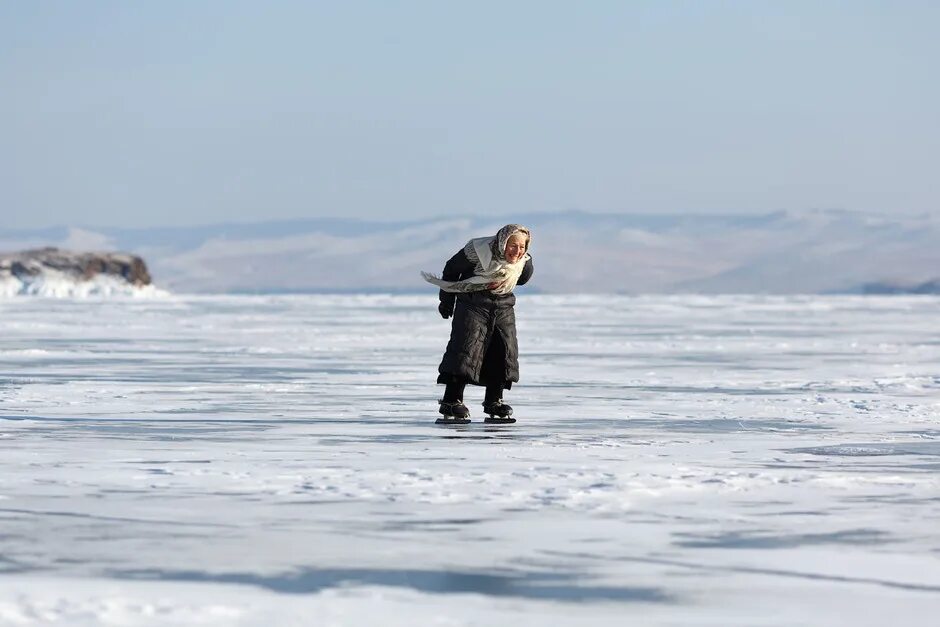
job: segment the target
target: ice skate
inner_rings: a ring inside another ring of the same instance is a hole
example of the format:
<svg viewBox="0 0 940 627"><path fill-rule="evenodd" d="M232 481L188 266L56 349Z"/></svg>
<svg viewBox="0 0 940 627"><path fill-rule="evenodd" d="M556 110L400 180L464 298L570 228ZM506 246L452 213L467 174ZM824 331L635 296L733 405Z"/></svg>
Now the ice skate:
<svg viewBox="0 0 940 627"><path fill-rule="evenodd" d="M507 424L516 423L515 419L511 417L513 411L512 407L502 401L502 398L490 404L484 403L483 407L484 413L489 414L483 421L488 424Z"/></svg>
<svg viewBox="0 0 940 627"><path fill-rule="evenodd" d="M440 401L439 413L443 416L436 420L436 424L455 425L466 424L471 423L469 409L464 405L462 401L450 402Z"/></svg>

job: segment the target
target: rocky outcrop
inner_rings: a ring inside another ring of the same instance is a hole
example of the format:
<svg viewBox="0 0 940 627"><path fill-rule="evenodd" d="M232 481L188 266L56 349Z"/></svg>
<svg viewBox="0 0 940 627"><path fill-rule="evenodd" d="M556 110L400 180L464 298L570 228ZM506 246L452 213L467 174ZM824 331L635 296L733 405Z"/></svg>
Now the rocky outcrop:
<svg viewBox="0 0 940 627"><path fill-rule="evenodd" d="M120 279L135 287L143 287L151 284L151 278L144 260L139 256L117 252L77 252L48 247L7 254L0 253L0 280L17 279L23 283L28 283L45 276L52 275L73 280L77 282L89 281L101 276Z"/></svg>

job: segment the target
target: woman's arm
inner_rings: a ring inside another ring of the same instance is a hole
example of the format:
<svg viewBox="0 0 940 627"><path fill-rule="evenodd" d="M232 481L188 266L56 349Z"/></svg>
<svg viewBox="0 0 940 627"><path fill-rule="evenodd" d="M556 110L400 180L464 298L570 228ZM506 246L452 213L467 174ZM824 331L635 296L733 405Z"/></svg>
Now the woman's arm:
<svg viewBox="0 0 940 627"><path fill-rule="evenodd" d="M528 282L534 272L534 268L531 257L525 261L526 262L522 272L518 281L517 280L517 285L523 285Z"/></svg>
<svg viewBox="0 0 940 627"><path fill-rule="evenodd" d="M474 266L467 257L463 249L461 249L447 261L442 272L442 279L446 281L458 281L468 278L473 275Z"/></svg>
<svg viewBox="0 0 940 627"><path fill-rule="evenodd" d="M462 248L446 262L442 275L442 279L446 281L457 281L472 277L474 270L474 264L471 263ZM439 290L439 301L440 299L439 311L444 318L450 317L453 313L455 304L456 294Z"/></svg>

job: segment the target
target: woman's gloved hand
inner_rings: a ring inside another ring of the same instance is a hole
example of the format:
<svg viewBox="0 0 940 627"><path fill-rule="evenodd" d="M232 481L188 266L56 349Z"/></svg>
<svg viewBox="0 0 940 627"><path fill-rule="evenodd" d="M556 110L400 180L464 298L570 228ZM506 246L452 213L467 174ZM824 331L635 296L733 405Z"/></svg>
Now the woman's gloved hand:
<svg viewBox="0 0 940 627"><path fill-rule="evenodd" d="M438 307L438 310L442 318L446 319L450 318L453 314L454 310L454 302L452 301L449 302L441 301Z"/></svg>

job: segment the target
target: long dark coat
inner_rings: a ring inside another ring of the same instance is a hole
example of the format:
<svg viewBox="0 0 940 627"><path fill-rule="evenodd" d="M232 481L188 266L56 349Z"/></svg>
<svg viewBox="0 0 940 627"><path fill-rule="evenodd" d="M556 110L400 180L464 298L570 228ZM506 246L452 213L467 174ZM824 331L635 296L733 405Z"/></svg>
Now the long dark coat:
<svg viewBox="0 0 940 627"><path fill-rule="evenodd" d="M455 294L441 290L439 295L442 310L454 312L450 338L440 365L438 383L465 382L483 386L503 381L505 390L511 388L511 383L519 381L518 348L514 310L515 294L496 295L489 291L483 291ZM457 281L469 278L474 275L474 264L470 262L463 250L459 250L445 265L441 279L448 281ZM534 268L530 258L526 263L517 284L522 286L531 278Z"/></svg>

